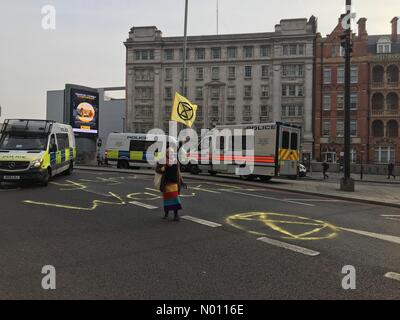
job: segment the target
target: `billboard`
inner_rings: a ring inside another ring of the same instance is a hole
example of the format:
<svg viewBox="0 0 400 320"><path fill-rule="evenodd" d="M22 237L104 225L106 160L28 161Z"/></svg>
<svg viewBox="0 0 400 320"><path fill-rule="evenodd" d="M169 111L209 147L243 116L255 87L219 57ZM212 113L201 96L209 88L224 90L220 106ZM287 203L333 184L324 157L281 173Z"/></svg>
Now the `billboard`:
<svg viewBox="0 0 400 320"><path fill-rule="evenodd" d="M70 91L70 99L71 121L71 125L74 132L81 134L98 135L99 129L99 95L97 91L90 91L82 89L72 88Z"/></svg>

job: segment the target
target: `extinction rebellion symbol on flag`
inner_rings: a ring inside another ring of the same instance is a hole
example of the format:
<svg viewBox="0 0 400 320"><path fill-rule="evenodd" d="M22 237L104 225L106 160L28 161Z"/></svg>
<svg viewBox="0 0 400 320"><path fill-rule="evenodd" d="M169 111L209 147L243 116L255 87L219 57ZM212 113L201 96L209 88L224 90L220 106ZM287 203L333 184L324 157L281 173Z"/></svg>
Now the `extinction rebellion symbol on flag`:
<svg viewBox="0 0 400 320"><path fill-rule="evenodd" d="M179 102L178 109L178 114L181 119L185 121L189 121L193 119L194 115L194 111L192 107L189 103L183 102Z"/></svg>

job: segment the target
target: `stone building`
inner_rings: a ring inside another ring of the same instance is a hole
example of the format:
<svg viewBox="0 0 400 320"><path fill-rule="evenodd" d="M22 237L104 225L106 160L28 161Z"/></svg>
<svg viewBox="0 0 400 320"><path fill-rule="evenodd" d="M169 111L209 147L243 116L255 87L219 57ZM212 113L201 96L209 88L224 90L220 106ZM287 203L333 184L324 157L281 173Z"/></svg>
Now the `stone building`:
<svg viewBox="0 0 400 320"><path fill-rule="evenodd" d="M182 93L199 106L198 117L195 124L196 129L209 128L218 125L280 121L298 124L303 127L303 153L311 156L313 141L313 95L314 49L317 24L315 17L308 19L299 19L281 20L273 32L244 34L213 35L188 37L187 64L187 77L185 91L181 87L182 73L183 37L163 37L161 31L154 27L133 27L126 42L127 130L134 132L145 132L156 127L166 131L175 92Z"/></svg>
<svg viewBox="0 0 400 320"><path fill-rule="evenodd" d="M370 128L369 157L374 164L386 164L389 162L395 162L400 165L400 143L399 134L400 112L399 106L400 86L399 78L400 62L400 42L398 36L398 17L392 19L392 33L387 35L380 35L370 36L368 40L368 48L370 55L370 107Z"/></svg>
<svg viewBox="0 0 400 320"><path fill-rule="evenodd" d="M316 44L316 74L314 131L315 141L315 159L322 162L339 163L343 160L344 152L344 108L345 98L344 94L345 84L344 54L341 44L341 37L344 32L341 22L342 16L338 21L337 27L324 39L318 34ZM366 156L366 147L368 143L368 130L369 98L368 94L369 84L368 43L368 37L365 17L358 20L358 34L352 35L353 47L351 66L351 140L352 145L351 152L351 162L360 163L364 155Z"/></svg>

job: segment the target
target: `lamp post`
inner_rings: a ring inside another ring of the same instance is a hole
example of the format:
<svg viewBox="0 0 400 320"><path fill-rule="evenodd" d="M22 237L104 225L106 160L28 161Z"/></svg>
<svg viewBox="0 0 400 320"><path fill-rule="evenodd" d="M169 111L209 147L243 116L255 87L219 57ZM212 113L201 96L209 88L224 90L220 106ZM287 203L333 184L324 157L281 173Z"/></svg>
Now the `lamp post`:
<svg viewBox="0 0 400 320"><path fill-rule="evenodd" d="M350 124L350 116L351 118L350 110L351 88L351 58L352 48L351 37L352 33L351 26L351 20L349 20L344 32L343 36L341 38L341 45L345 52L345 103L344 136L344 176L341 180L340 185L340 189L343 191L354 192L355 190L354 180L351 179L350 164L350 151L351 147ZM351 19L351 8L352 0L346 0L346 15L347 19Z"/></svg>

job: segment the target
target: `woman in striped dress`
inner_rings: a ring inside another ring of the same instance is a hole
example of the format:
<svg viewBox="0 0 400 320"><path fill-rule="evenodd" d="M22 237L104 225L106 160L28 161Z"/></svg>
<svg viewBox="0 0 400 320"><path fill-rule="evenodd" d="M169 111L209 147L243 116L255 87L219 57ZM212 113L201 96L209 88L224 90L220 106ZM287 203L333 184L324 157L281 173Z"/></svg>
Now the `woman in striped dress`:
<svg viewBox="0 0 400 320"><path fill-rule="evenodd" d="M174 153L172 150L168 150L166 154L166 164L157 166L156 172L163 174L160 189L163 194L164 210L164 219L167 219L170 211L174 211L174 221L179 221L179 216L178 211L183 209L181 203L179 196L181 188L183 184L183 180L181 174L178 162L174 158Z"/></svg>

